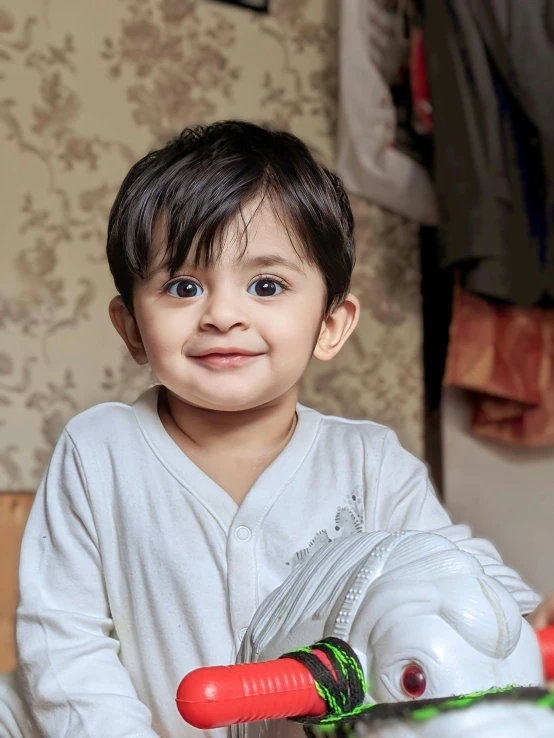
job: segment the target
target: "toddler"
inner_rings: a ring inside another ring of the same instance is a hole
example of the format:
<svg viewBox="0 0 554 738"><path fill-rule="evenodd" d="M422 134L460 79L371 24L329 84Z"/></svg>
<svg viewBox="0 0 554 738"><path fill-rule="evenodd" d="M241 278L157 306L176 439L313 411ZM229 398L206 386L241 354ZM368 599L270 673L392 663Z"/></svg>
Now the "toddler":
<svg viewBox="0 0 554 738"><path fill-rule="evenodd" d="M466 526L453 526L431 487L425 466L401 447L393 431L372 422L328 417L298 403L300 383L310 360L329 361L337 355L357 325L360 307L349 288L354 261L353 217L340 179L315 161L304 144L291 134L271 132L251 124L229 121L185 130L178 138L139 161L125 177L109 218L107 256L118 294L109 305L111 320L136 362L149 365L157 382L130 406L115 401L91 408L71 420L61 435L35 499L23 540L17 618L18 681L27 717L20 733L53 738L174 738L198 735L179 716L173 699L182 676L199 666L232 663L256 608L286 577L294 566L326 541L364 531L437 530L477 556L485 568L511 591L525 615L538 604L538 598L501 560L490 543L472 538Z"/></svg>

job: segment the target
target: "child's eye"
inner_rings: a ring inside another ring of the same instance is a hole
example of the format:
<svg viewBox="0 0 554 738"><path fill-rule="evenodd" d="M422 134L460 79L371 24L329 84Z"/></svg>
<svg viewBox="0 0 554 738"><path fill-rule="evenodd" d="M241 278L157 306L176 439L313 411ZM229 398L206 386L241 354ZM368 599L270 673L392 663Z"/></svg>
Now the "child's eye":
<svg viewBox="0 0 554 738"><path fill-rule="evenodd" d="M275 279L261 278L251 284L248 289L248 293L261 297L271 297L275 296L283 291L284 286Z"/></svg>
<svg viewBox="0 0 554 738"><path fill-rule="evenodd" d="M180 298L190 298L199 296L203 291L199 284L191 280L182 279L174 282L167 286L166 290L169 295Z"/></svg>

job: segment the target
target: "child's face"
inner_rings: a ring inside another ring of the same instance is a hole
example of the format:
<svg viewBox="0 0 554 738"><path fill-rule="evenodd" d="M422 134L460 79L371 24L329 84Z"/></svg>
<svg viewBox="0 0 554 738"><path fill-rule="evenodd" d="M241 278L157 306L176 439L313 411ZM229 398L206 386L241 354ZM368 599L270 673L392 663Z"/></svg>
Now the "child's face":
<svg viewBox="0 0 554 738"><path fill-rule="evenodd" d="M133 299L139 344L129 347L139 361L148 361L159 382L183 401L203 408L215 410L243 410L271 403L297 386L320 339L329 337L324 318L326 295L324 280L318 269L305 263L297 254L284 227L268 208L261 206L249 224L247 251L236 236L236 228L231 228L225 239L221 256L212 267L202 268L187 264L171 280L165 271L154 272L148 281L137 283ZM244 213L247 223L252 211Z"/></svg>

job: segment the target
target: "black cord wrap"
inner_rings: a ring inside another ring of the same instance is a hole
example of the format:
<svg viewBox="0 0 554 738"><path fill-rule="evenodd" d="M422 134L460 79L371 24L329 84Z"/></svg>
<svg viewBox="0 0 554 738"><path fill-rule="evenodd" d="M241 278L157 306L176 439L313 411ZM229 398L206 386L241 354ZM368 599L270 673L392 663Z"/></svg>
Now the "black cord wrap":
<svg viewBox="0 0 554 738"><path fill-rule="evenodd" d="M316 689L320 697L325 701L327 708L327 713L319 719L298 717L294 720L301 723L308 719L310 723L319 722L335 722L351 715L362 707L367 688L365 677L359 660L351 646L344 641L334 637L328 637L308 647L301 648L280 657L293 659L305 665L312 675ZM313 652L318 651L326 655L331 665L331 669Z"/></svg>

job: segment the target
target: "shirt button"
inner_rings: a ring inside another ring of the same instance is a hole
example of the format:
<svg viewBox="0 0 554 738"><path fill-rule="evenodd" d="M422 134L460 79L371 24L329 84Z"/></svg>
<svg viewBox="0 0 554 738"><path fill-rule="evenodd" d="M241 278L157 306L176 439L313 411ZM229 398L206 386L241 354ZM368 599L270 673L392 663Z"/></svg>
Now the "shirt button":
<svg viewBox="0 0 554 738"><path fill-rule="evenodd" d="M238 540L242 542L247 542L251 537L251 533L250 529L244 526L240 526L235 530L235 535Z"/></svg>

